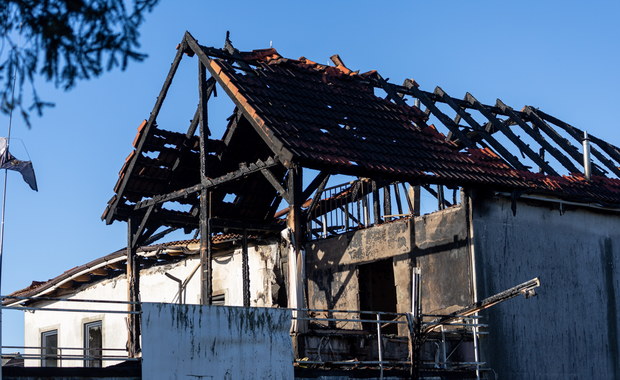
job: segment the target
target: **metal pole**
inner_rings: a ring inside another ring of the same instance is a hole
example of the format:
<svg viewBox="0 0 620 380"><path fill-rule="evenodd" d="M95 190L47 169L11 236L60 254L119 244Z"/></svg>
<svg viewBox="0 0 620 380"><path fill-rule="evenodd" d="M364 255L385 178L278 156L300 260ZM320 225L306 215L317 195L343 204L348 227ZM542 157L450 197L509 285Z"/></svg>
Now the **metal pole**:
<svg viewBox="0 0 620 380"><path fill-rule="evenodd" d="M380 374L380 378L383 379L383 355L382 346L380 316L379 314L376 314L377 324L377 336L378 350L379 360Z"/></svg>
<svg viewBox="0 0 620 380"><path fill-rule="evenodd" d="M472 324L472 330L473 340L475 363L476 361L476 380L480 380L480 358L478 340L478 324L476 320L474 319L469 320Z"/></svg>
<svg viewBox="0 0 620 380"><path fill-rule="evenodd" d="M441 331L442 345L442 359L443 365L442 363L442 368L446 369L447 367L447 358L446 339L445 334L444 327L442 324L440 327Z"/></svg>
<svg viewBox="0 0 620 380"><path fill-rule="evenodd" d="M2 208L0 227L0 294L2 294L1 290L2 274L2 259L3 253L4 231L5 221L6 199L7 189L8 169L5 169L4 176ZM9 152L12 122L12 116L14 104L14 96L16 80L16 74L14 72L12 90L12 106L9 115L9 121L6 146L6 152ZM2 322L2 311L0 308L0 380L2 380L2 332L3 323Z"/></svg>

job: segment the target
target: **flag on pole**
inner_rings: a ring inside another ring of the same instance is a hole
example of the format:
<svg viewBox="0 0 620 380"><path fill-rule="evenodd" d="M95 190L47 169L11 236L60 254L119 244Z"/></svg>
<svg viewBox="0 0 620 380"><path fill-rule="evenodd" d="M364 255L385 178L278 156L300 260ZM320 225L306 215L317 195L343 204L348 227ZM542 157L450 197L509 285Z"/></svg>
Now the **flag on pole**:
<svg viewBox="0 0 620 380"><path fill-rule="evenodd" d="M8 140L4 137L0 137L0 169L14 170L20 172L24 180L33 190L38 191L34 170L31 161L22 161L15 158L8 150Z"/></svg>

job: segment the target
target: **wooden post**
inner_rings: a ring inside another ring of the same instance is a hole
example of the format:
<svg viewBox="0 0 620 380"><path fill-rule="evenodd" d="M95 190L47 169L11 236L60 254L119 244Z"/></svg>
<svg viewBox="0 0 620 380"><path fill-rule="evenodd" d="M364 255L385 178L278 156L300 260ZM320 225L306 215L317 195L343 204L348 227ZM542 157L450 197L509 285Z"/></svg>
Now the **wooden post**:
<svg viewBox="0 0 620 380"><path fill-rule="evenodd" d="M379 194L379 190L377 186L377 182L373 180L371 183L372 189L373 200L373 204L374 224L376 225L380 224L382 222L381 217L381 211Z"/></svg>
<svg viewBox="0 0 620 380"><path fill-rule="evenodd" d="M211 234L210 222L211 214L209 211L210 205L210 192L204 188L200 193L199 233L200 237L201 282L201 303L207 305L212 305L212 267ZM207 144L209 135L207 101L208 103L208 94L206 76L206 68L200 60L198 66L199 98L199 127L200 145L200 176L202 185L206 183L208 176L207 160L208 156Z"/></svg>
<svg viewBox="0 0 620 380"><path fill-rule="evenodd" d="M384 200L383 204L384 212L383 211L385 221L387 221L387 219L385 219L385 215L392 215L391 198L391 196L390 185L386 185L383 189Z"/></svg>
<svg viewBox="0 0 620 380"><path fill-rule="evenodd" d="M410 212L415 216L420 216L420 196L421 190L420 186L413 186L409 184L407 193L409 202L410 202Z"/></svg>
<svg viewBox="0 0 620 380"><path fill-rule="evenodd" d="M288 181L288 193L290 201L289 207L290 211L287 218L287 225L291 232L292 257L289 258L289 263L296 263L291 269L295 271L296 283L292 284L290 291L295 293L294 296L290 296L288 300L295 300L289 304L289 307L296 309L306 309L305 294L305 258L303 254L303 245L302 241L303 237L302 226L303 224L301 206L304 200L302 198L302 168L295 165L289 168ZM301 333L306 331L307 321L303 320L297 319L295 333ZM303 318L307 313L298 310L295 314L297 318Z"/></svg>
<svg viewBox="0 0 620 380"><path fill-rule="evenodd" d="M244 307L250 307L250 282L249 265L248 250L247 231L245 228L243 231L242 246L242 270L243 292L243 303Z"/></svg>
<svg viewBox="0 0 620 380"><path fill-rule="evenodd" d="M128 226L127 253L126 267L128 286L128 302L139 302L140 298L139 293L139 278L140 272L139 261L137 257L136 250L137 246L136 242L137 238L135 235L137 231L137 223L133 217L129 217L127 222ZM132 312L128 316L128 343L127 345L129 356L133 358L137 357L140 350L140 314L132 314L140 310L140 304L128 304L128 311Z"/></svg>

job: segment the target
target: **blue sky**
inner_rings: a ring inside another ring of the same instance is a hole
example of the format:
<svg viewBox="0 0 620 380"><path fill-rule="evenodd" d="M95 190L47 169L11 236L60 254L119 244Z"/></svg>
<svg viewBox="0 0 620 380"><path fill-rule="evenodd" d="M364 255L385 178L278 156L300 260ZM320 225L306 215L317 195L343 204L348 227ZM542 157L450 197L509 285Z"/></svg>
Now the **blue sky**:
<svg viewBox="0 0 620 380"><path fill-rule="evenodd" d="M620 83L620 1L577 2L573 1L397 1L393 2L349 1L314 2L270 1L161 1L142 28L142 50L150 55L145 62L132 64L125 72L114 71L64 92L42 83L40 96L57 104L35 120L29 131L17 117L14 124L12 153L20 159L27 159L22 140L35 166L40 192L32 192L15 172L9 173L6 228L2 281L3 295L29 285L32 280L47 280L71 268L125 246L125 223L107 226L100 219L136 131L141 121L148 117L185 29L204 45L222 47L227 29L237 49L248 50L269 47L270 40L283 56L295 58L302 56L324 64L337 52L351 70L376 70L396 84L413 77L427 92L439 85L451 95L460 98L468 91L485 103L494 103L497 97L516 109L530 104L620 146L618 111ZM185 60L159 121L163 129L185 129L197 104L196 59ZM23 317L19 312L4 311L3 345L23 344ZM221 96L210 109L211 126L217 138L222 133L230 107ZM9 118L0 115L0 134L5 135Z"/></svg>

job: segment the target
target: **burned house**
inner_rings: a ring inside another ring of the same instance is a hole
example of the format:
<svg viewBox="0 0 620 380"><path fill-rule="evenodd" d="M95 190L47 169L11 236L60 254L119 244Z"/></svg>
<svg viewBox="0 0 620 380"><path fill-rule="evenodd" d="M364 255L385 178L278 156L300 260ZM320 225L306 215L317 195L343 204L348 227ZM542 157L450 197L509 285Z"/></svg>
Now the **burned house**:
<svg viewBox="0 0 620 380"><path fill-rule="evenodd" d="M159 299L148 299L145 271L174 263L195 263L197 271L187 303L210 305L223 301L224 305L281 307L294 310L293 330L296 363L323 368L356 365L397 367L419 376L526 378L620 378L617 302L620 222L620 149L532 106L517 111L499 100L493 105L483 104L470 94L456 99L438 87L432 92L422 90L414 80L392 84L375 71L360 73L347 68L339 56L332 56L333 65L282 57L274 48L241 53L227 40L224 49L202 46L188 33L183 38L150 117L140 127L103 216L106 223L127 222L127 249L119 253L118 267L101 265L101 279L123 272L122 294L129 303L127 347L130 357L140 357L140 301L177 302L170 294L184 294L170 278L168 294L157 291ZM182 57L194 57L198 62L198 106L185 132L158 123L157 118ZM209 102L216 93L219 87L233 103L224 136L213 136L208 122ZM180 261L173 261L173 249L154 244L176 229L198 236ZM225 270L218 241L228 239L236 268L221 280ZM538 298L493 304L520 293L531 296L539 278ZM526 285L506 294L501 292L522 283ZM268 256L264 268L256 256ZM259 292L269 301L257 303ZM368 336L380 336L377 345ZM23 305L43 302L30 299ZM29 296L55 293L32 292Z"/></svg>

